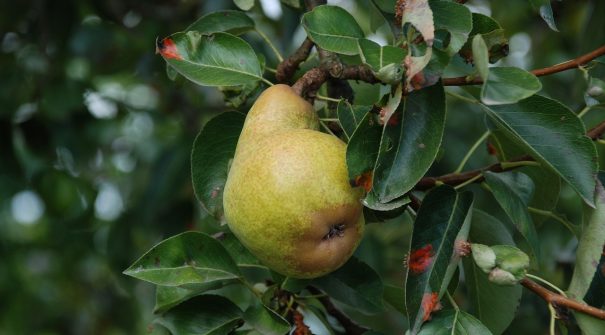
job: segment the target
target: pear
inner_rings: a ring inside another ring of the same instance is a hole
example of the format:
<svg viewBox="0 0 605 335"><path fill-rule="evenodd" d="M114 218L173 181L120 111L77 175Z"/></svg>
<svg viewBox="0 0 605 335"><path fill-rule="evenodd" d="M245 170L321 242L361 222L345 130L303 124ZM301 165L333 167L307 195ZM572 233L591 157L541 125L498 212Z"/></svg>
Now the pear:
<svg viewBox="0 0 605 335"><path fill-rule="evenodd" d="M346 161L346 145L337 137L320 132L318 117L310 104L299 96L287 85L275 85L262 92L247 115L225 186L223 201L226 220L232 232L260 261L278 273L295 278L314 278L331 272L343 265L350 257L362 238L364 227L361 200L363 189L352 187L349 182Z"/></svg>

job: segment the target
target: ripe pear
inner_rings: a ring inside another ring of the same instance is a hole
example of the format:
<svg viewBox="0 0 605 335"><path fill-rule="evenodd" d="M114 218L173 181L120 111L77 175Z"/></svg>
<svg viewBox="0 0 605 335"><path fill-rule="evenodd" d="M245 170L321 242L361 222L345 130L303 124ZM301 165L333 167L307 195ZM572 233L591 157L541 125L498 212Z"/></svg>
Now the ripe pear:
<svg viewBox="0 0 605 335"><path fill-rule="evenodd" d="M232 232L260 261L275 271L292 278L314 278L334 271L348 260L361 240L364 228L361 200L363 189L350 186L346 163L346 146L339 138L318 131L319 120L311 105L299 96L288 85L275 85L262 92L247 115L225 186L223 201L226 220Z"/></svg>

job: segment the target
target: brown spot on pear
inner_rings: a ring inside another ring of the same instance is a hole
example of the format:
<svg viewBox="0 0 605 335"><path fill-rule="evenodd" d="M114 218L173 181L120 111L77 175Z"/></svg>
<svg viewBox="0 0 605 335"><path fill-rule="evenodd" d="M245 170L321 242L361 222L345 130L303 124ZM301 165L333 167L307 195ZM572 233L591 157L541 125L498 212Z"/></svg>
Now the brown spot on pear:
<svg viewBox="0 0 605 335"><path fill-rule="evenodd" d="M267 89L257 100L248 114L238 142L235 156L225 186L223 199L225 214L229 227L242 243L263 263L279 273L296 278L314 278L335 270L347 261L361 240L364 224L360 199L363 195L363 189L354 187L349 184L346 162L346 145L338 138L318 131L318 119L311 105L294 93L290 87L285 85L276 85Z"/></svg>

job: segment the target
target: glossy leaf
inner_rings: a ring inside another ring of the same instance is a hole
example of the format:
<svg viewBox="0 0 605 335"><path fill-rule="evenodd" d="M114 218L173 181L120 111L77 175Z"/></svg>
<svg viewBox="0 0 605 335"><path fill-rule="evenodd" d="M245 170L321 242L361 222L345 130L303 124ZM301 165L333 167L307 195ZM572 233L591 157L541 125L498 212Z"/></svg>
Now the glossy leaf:
<svg viewBox="0 0 605 335"><path fill-rule="evenodd" d="M234 35L238 35L254 29L255 25L254 21L247 15L241 11L231 10L226 10L222 11L212 12L203 16L188 27L185 31L196 31L204 34L208 34L218 32L226 32Z"/></svg>
<svg viewBox="0 0 605 335"><path fill-rule="evenodd" d="M348 262L339 269L328 275L316 279L311 283L325 292L332 298L359 310L364 313L369 314L373 314L381 312L384 308L382 299L383 293L383 284L381 279L377 273L368 265L353 256Z"/></svg>
<svg viewBox="0 0 605 335"><path fill-rule="evenodd" d="M541 83L536 76L522 69L514 67L495 67L490 69L487 80L483 82L481 93L481 101L488 105L512 104L529 97L540 91L542 87Z"/></svg>
<svg viewBox="0 0 605 335"><path fill-rule="evenodd" d="M170 310L154 321L166 328L174 335L225 335L229 334L242 323L241 315L242 311L232 302L221 296L209 295L203 295L189 300Z"/></svg>
<svg viewBox="0 0 605 335"><path fill-rule="evenodd" d="M190 31L176 33L167 38L158 41L157 46L158 51L169 65L186 78L200 85L209 86L233 86L247 84L262 80L262 73L260 64L254 51L249 44L240 38L227 33L219 32L208 35L202 34L196 31Z"/></svg>
<svg viewBox="0 0 605 335"><path fill-rule="evenodd" d="M470 306L469 312L475 316L494 334L502 334L508 327L514 318L522 296L522 289L521 285L509 286L503 286L492 283L484 272L469 257L463 260L466 285L468 290ZM469 238L472 243L479 243L487 245L515 245L512 235L503 223L494 217L482 211L474 210Z"/></svg>
<svg viewBox="0 0 605 335"><path fill-rule="evenodd" d="M244 124L245 119L245 115L237 112L226 112L219 115L209 121L200 132L194 141L191 156L191 171L193 187L197 198L208 213L220 220L223 218L223 193L228 173L229 163L234 155L238 139Z"/></svg>
<svg viewBox="0 0 605 335"><path fill-rule="evenodd" d="M450 270L456 257L454 257L456 240L465 222L469 222L473 196L470 192L459 193L450 186L444 185L432 190L426 195L418 212L414 225L408 258L405 285L405 295L406 307L412 335L417 333L423 323L430 319L431 313L438 304L454 273Z"/></svg>
<svg viewBox="0 0 605 335"><path fill-rule="evenodd" d="M326 50L347 55L355 55L359 53L357 40L364 37L364 33L356 21L354 17L341 7L325 5L321 5L316 7L311 11L304 14L301 22L310 39L320 47Z"/></svg>
<svg viewBox="0 0 605 335"><path fill-rule="evenodd" d="M469 314L463 311L447 310L436 313L432 320L424 325L418 334L419 335L490 335L492 334L489 329L482 324L481 321Z"/></svg>
<svg viewBox="0 0 605 335"><path fill-rule="evenodd" d="M291 325L283 318L272 310L262 305L258 305L256 306L251 306L244 312L243 317L245 321L261 334L272 335L282 335L289 332Z"/></svg>
<svg viewBox="0 0 605 335"><path fill-rule="evenodd" d="M220 242L205 234L197 232L185 232L162 241L151 249L132 265L124 273L135 278L159 285L172 286L181 286L191 284L202 284L238 278L240 273L235 263Z"/></svg>
<svg viewBox="0 0 605 335"><path fill-rule="evenodd" d="M532 180L527 176L519 172L512 171L505 173L497 173L487 172L484 174L486 182L495 198L504 211L515 225L517 229L527 241L535 257L539 258L539 241L535 227L527 208L534 192L534 185Z"/></svg>
<svg viewBox="0 0 605 335"><path fill-rule="evenodd" d="M449 55L454 55L461 49L468 39L468 36L472 29L472 16L470 10L466 6L454 2L442 1L431 1L430 6L433 12L433 16L435 29L444 29L450 33L450 37L447 51Z"/></svg>
<svg viewBox="0 0 605 335"><path fill-rule="evenodd" d="M584 126L577 116L565 106L554 100L540 96L532 96L516 104L486 107L488 114L505 136L524 148L539 162L552 169L564 179L582 198L589 205L594 206L595 177L597 168L597 159L595 147L591 140L584 135L585 131Z"/></svg>
<svg viewBox="0 0 605 335"><path fill-rule="evenodd" d="M373 184L373 190L378 196L380 202L386 203L398 198L413 188L417 181L422 178L432 164L439 150L444 129L445 117L445 97L443 87L439 85L435 85L428 88L410 93L403 101L403 108L398 108L392 116L385 120L384 129L382 135L380 149L374 169Z"/></svg>
<svg viewBox="0 0 605 335"><path fill-rule="evenodd" d="M391 46L382 46L375 42L367 39L359 39L360 56L361 56L363 62L371 67L375 72L390 64L401 64L405 56L405 52L402 48Z"/></svg>
<svg viewBox="0 0 605 335"><path fill-rule="evenodd" d="M363 106L351 105L348 101L344 100L340 100L337 106L337 111L338 119L346 136L349 140L351 138L355 130L359 125L364 117L372 108L372 106Z"/></svg>

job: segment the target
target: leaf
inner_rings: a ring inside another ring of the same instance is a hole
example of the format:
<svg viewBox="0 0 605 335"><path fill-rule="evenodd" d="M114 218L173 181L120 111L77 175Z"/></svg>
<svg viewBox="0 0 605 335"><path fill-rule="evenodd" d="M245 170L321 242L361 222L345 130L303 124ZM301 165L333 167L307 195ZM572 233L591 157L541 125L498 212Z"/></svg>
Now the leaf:
<svg viewBox="0 0 605 335"><path fill-rule="evenodd" d="M405 4L402 15L401 25L405 28L405 25L409 23L420 33L428 46L432 46L435 35L433 19L433 12L428 0L407 0Z"/></svg>
<svg viewBox="0 0 605 335"><path fill-rule="evenodd" d="M451 36L447 49L448 55L454 55L461 49L468 39L468 36L472 29L472 16L470 10L465 6L454 2L440 1L431 1L430 6L433 12L434 24L436 30L443 29L449 32Z"/></svg>
<svg viewBox="0 0 605 335"><path fill-rule="evenodd" d="M536 76L522 69L514 67L495 67L490 69L487 80L483 82L481 93L481 101L485 104L489 105L510 104L518 102L518 101L529 97L540 91L542 87L541 83Z"/></svg>
<svg viewBox="0 0 605 335"><path fill-rule="evenodd" d="M422 327L418 335L490 335L492 334L488 328L483 325L480 321L471 315L461 310L457 311L449 309L439 312L434 316L432 320Z"/></svg>
<svg viewBox="0 0 605 335"><path fill-rule="evenodd" d="M372 108L372 106L365 106L351 105L348 101L344 100L340 100L337 106L337 111L338 119L347 138L350 139L353 134L355 130L361 122L364 117Z"/></svg>
<svg viewBox="0 0 605 335"><path fill-rule="evenodd" d="M249 44L240 38L224 32L218 32L208 35L202 34L196 31L189 31L176 33L157 42L157 49L168 64L186 78L200 85L207 86L228 86L243 85L263 80L260 64L254 51Z"/></svg>
<svg viewBox="0 0 605 335"><path fill-rule="evenodd" d="M262 305L251 306L246 310L243 316L244 320L260 333L264 335L282 335L288 333L291 327L289 323L275 312L261 304Z"/></svg>
<svg viewBox="0 0 605 335"><path fill-rule="evenodd" d="M374 169L373 182L373 190L378 196L379 202L386 203L400 197L413 188L429 169L437 155L440 146L444 128L446 110L445 105L445 95L442 85L436 85L410 93L403 101L403 108L398 108L392 116L385 120L384 129L382 134L380 148Z"/></svg>
<svg viewBox="0 0 605 335"><path fill-rule="evenodd" d="M405 298L405 288L393 285L385 284L384 287L384 292L383 299L390 305L394 308L401 313L405 315L406 314L405 303L404 296Z"/></svg>
<svg viewBox="0 0 605 335"><path fill-rule="evenodd" d="M124 274L159 285L172 286L179 286L191 284L202 284L239 278L240 273L235 263L221 244L210 236L202 233L189 231L169 238L159 243L151 249L126 270Z"/></svg>
<svg viewBox="0 0 605 335"><path fill-rule="evenodd" d="M412 334L417 333L422 323L429 319L432 311L438 304L439 300L447 287L453 273L450 269L456 265L455 248L455 242L465 222L469 222L473 196L470 192L459 193L450 186L442 185L430 191L425 197L419 210L414 224L408 257L405 284L405 293L406 308Z"/></svg>
<svg viewBox="0 0 605 335"><path fill-rule="evenodd" d="M484 82L488 78L489 70L489 53L486 46L485 42L480 34L478 34L473 38L472 42L473 58L475 66L479 75Z"/></svg>
<svg viewBox="0 0 605 335"><path fill-rule="evenodd" d="M360 56L362 57L362 62L370 66L375 72L390 64L401 64L405 57L405 52L402 48L391 46L381 46L376 42L366 39L359 39Z"/></svg>
<svg viewBox="0 0 605 335"><path fill-rule="evenodd" d="M502 334L508 327L514 318L522 296L522 289L521 285L509 286L503 286L492 283L484 272L476 266L470 257L463 260L464 271L470 306L470 312L478 318L494 334ZM479 243L487 245L515 245L511 234L502 222L490 215L480 210L474 210L469 239L473 243Z"/></svg>
<svg viewBox="0 0 605 335"><path fill-rule="evenodd" d="M580 119L568 108L555 100L536 95L521 101L516 104L485 107L488 115L505 136L530 152L535 159L561 176L582 198L589 206L594 206L595 177L597 169L596 150L592 141L584 135L585 129Z"/></svg>
<svg viewBox="0 0 605 335"><path fill-rule="evenodd" d="M192 182L196 197L207 212L219 220L223 219L223 192L228 174L229 164L234 155L237 144L245 119L245 115L237 112L226 112L219 115L207 122L194 141L191 156L191 168Z"/></svg>
<svg viewBox="0 0 605 335"><path fill-rule="evenodd" d="M316 7L311 11L304 14L301 21L303 27L312 41L321 48L325 50L347 55L355 55L359 53L357 40L364 37L364 33L352 15L342 8L336 6L322 5Z"/></svg>
<svg viewBox="0 0 605 335"><path fill-rule="evenodd" d="M469 40L462 48L459 53L467 62L473 61L472 48L472 41L476 35L481 35L485 42L489 53L489 62L493 64L494 63L507 55L509 51L508 40L500 24L491 17L477 13L472 13L472 24L473 28L469 35Z"/></svg>
<svg viewBox="0 0 605 335"><path fill-rule="evenodd" d="M234 35L238 35L254 29L255 25L254 21L247 15L241 11L231 10L220 11L212 12L201 17L188 27L185 31L196 31L203 34L207 34L219 32L226 32Z"/></svg>
<svg viewBox="0 0 605 335"><path fill-rule="evenodd" d="M231 281L213 281L213 282L201 284L190 284L186 287L170 286L156 286L156 301L154 309L154 313L162 313L187 300L195 296L200 295L209 290L219 289Z"/></svg>
<svg viewBox="0 0 605 335"><path fill-rule="evenodd" d="M258 259L250 253L250 251L243 246L240 241L236 238L234 234L230 233L225 233L222 238L220 238L221 243L225 248L239 268L258 268L267 269L266 266L262 265Z"/></svg>
<svg viewBox="0 0 605 335"><path fill-rule="evenodd" d="M587 292L595 275L595 271L601 270L594 265L599 264L605 244L605 190L603 189L602 180L596 183L595 208L585 207L583 213L583 230L578 244L578 248L576 252L576 262L571 282L568 291L571 298L578 299L583 299Z"/></svg>
<svg viewBox="0 0 605 335"><path fill-rule="evenodd" d="M539 242L533 221L527 209L534 192L534 186L533 182L529 177L522 173L513 171L504 173L494 173L489 171L484 174L486 182L495 198L504 211L517 228L517 229L528 242L534 257L539 258Z"/></svg>
<svg viewBox="0 0 605 335"><path fill-rule="evenodd" d="M170 310L154 321L168 329L174 335L188 335L192 334L201 335L226 335L230 333L242 323L241 316L242 312L234 303L223 297L212 295L203 295L189 300Z"/></svg>
<svg viewBox="0 0 605 335"><path fill-rule="evenodd" d="M381 279L377 273L368 265L355 257L351 257L344 266L329 275L318 278L311 283L321 289L331 297L360 311L366 314L375 314L384 310L382 298L383 294L383 284Z"/></svg>
<svg viewBox="0 0 605 335"><path fill-rule="evenodd" d="M251 10L255 3L255 0L233 0L233 1L238 8L245 11Z"/></svg>
<svg viewBox="0 0 605 335"><path fill-rule="evenodd" d="M539 10L540 15L547 24L550 29L558 32L555 22L551 5L549 0L530 0L533 7Z"/></svg>
<svg viewBox="0 0 605 335"><path fill-rule="evenodd" d="M354 182L362 178L367 179L371 181L372 177L371 173L376 161L382 131L382 127L378 123L376 119L376 115L369 110L362 119L353 133L347 146L346 153L346 158L350 180ZM371 183L370 184L366 191L371 190Z"/></svg>

